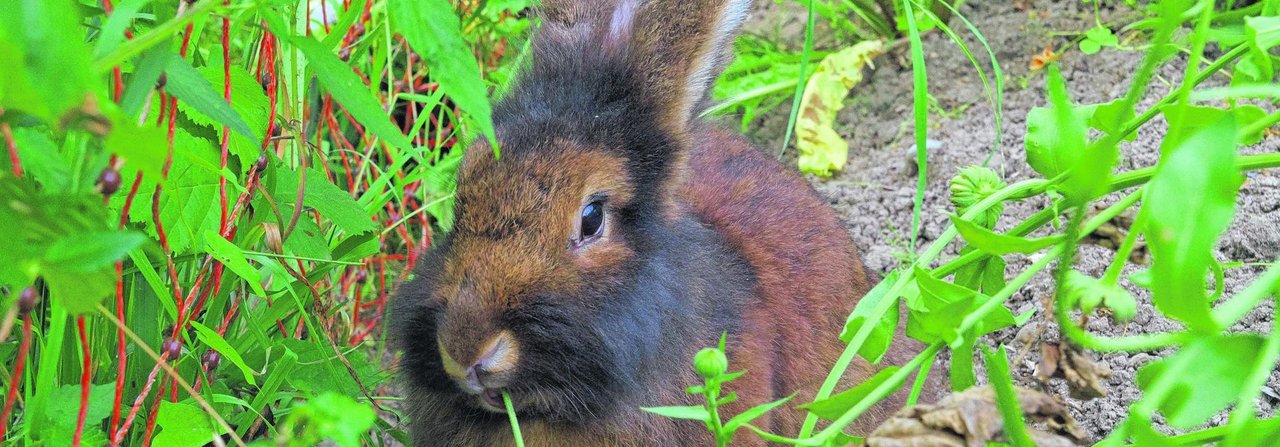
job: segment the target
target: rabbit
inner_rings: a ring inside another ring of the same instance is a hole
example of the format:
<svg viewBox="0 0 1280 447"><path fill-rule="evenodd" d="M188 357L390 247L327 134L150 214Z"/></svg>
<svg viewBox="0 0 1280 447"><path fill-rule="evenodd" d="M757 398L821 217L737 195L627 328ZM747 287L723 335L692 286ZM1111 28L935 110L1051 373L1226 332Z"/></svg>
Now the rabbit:
<svg viewBox="0 0 1280 447"><path fill-rule="evenodd" d="M508 446L514 443L501 393L508 392L527 446L619 445L642 446L712 445L713 439L702 422L668 419L643 412L640 407L701 404L684 390L703 381L689 365L694 354L727 334L729 366L747 373L726 386L740 398L721 410L727 415L798 392L793 402L754 421L754 426L795 437L806 414L794 406L811 400L845 346L837 337L855 303L879 278L867 271L840 218L799 174L751 145L747 139L699 118L709 87L728 61L735 33L748 14L750 0L612 0L592 1L544 0L539 8L542 24L533 37L530 59L510 88L496 102L493 114L500 155L484 140L473 141L458 168L454 226L422 258L411 279L399 287L390 310L392 338L402 354L399 363L411 438L419 446ZM868 412L849 430L864 434L904 401L900 395ZM856 385L875 371L859 357L843 378L844 386ZM902 363L921 348L904 339L886 356L890 362ZM736 442L748 445L765 443L753 434L739 432Z"/></svg>

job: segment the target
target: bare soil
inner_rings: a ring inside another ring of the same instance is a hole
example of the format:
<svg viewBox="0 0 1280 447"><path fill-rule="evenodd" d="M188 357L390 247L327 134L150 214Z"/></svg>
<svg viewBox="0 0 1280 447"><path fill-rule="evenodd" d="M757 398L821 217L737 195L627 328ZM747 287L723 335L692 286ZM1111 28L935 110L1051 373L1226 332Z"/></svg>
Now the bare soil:
<svg viewBox="0 0 1280 447"><path fill-rule="evenodd" d="M907 245L916 183L911 70L905 43L885 56L854 91L839 116L837 129L850 144L849 166L829 180L811 177L812 184L842 213L870 268L885 273L900 264L899 257ZM1039 176L1026 164L1024 151L1025 117L1030 108L1046 105L1043 73L1028 69L1031 58L1049 46L1059 50L1094 23L1090 4L1074 0L1042 1L969 1L960 10L983 32L1005 73L1003 134L989 164L1010 183ZM928 187L925 196L918 246L926 246L946 229L950 207L946 183L962 167L982 163L994 149L994 114L983 93L981 81L966 56L943 33L933 32L924 36L930 93L937 101L929 117ZM1127 406L1142 395L1134 380L1139 367L1168 353L1091 354L1113 372L1103 383L1107 396L1086 401L1072 399L1061 378L1042 385L1033 378L1041 356L1040 343L1058 341L1057 331L1043 307L1053 292L1053 278L1042 272L1009 301L1013 312L1038 311L1027 325L991 334L984 342L1009 346L1016 382L1061 396L1078 422L1094 440L1100 439L1125 417ZM1217 260L1267 264L1280 257L1280 169L1251 172L1239 194L1236 220L1217 247ZM1141 51L1105 49L1096 55L1085 55L1070 47L1060 61L1074 102L1099 104L1123 96L1142 55ZM794 2L758 1L747 31L801 47L805 10ZM1148 293L1126 282L1125 286L1139 298L1140 309L1134 322L1116 325L1104 318L1092 318L1088 327L1099 334L1116 335L1176 330L1181 326L1158 315L1151 305ZM1137 140L1123 145L1119 171L1155 165L1166 124L1158 118L1140 130ZM788 111L785 106L753 123L749 137L772 152L781 147ZM1176 85L1185 66L1185 57L1164 65L1139 110L1144 110ZM1084 246L1076 267L1084 273L1100 277L1114 252L1098 246ZM1006 229L1047 205L1044 200L1030 200L1009 205L998 229ZM1242 289L1264 269L1257 265L1228 270L1225 281L1226 297ZM1237 330L1270 331L1274 315L1270 302L1238 324ZM1280 372L1273 373L1260 405L1260 412L1273 415L1280 400ZM1103 23L1130 23L1138 13L1121 6L1102 11ZM1242 154L1280 151L1280 139L1273 134L1260 144L1242 150ZM1009 258L1008 277L1016 275L1030 263L1025 255ZM819 47L833 44L821 25L816 34ZM969 35L966 42L986 62L979 43ZM1226 423L1225 413L1209 422L1214 426ZM1226 84L1226 77L1209 80L1209 84ZM1122 34L1122 43L1140 47L1141 41L1126 42ZM794 163L793 148L784 157ZM952 23L963 36L963 24Z"/></svg>

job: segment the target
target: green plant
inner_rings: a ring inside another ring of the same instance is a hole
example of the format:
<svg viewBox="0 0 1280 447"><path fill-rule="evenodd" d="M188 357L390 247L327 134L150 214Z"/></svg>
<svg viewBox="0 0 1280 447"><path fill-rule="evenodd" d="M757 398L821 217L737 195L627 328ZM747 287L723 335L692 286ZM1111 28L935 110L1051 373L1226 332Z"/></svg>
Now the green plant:
<svg viewBox="0 0 1280 447"><path fill-rule="evenodd" d="M1065 339L1086 349L1105 352L1174 351L1171 355L1140 370L1138 384L1145 395L1131 406L1129 416L1102 444L1170 445L1175 442L1257 445L1276 428L1276 419L1256 420L1255 402L1280 356L1280 331L1241 333L1227 329L1275 294L1280 285L1280 264L1274 263L1236 296L1223 297L1220 279L1211 294L1205 279L1211 274L1221 278L1221 263L1213 258L1213 246L1232 219L1243 171L1280 167L1280 154L1239 155L1236 148L1260 142L1262 131L1280 123L1280 114L1235 101L1242 98L1280 99L1274 87L1275 69L1242 79L1239 73L1243 56L1274 62L1270 25L1280 12L1280 1L1245 7L1254 16L1225 11L1221 21L1212 1L1168 0L1151 4L1154 16L1143 23L1147 49L1124 97L1103 104L1074 104L1055 65L1049 64L1045 79L1049 104L1027 115L1027 161L1042 177L1006 185L993 171L969 168L951 181L956 213L949 228L910 263L892 272L858 303L841 338L849 344L812 403L801 406L811 412L807 425L796 437L761 434L772 441L796 445L839 445L848 441L843 429L915 376L909 401L914 403L934 357L944 349L952 350L951 382L958 391L976 383L972 361L982 334L1026 321L1032 314L1013 316L1003 303L1037 274L1053 266L1058 292L1042 316L1056 322ZM1086 314L1123 321L1133 317L1139 303L1118 284L1139 237L1145 238L1155 260L1148 272L1131 279L1132 285L1150 290L1155 310L1186 325L1184 330L1107 338L1089 333L1076 322ZM1137 217L1102 278L1094 279L1071 268L1081 239L1124 211L1137 208ZM876 376L852 389L833 395L837 383L857 355L876 364L891 343L903 300L909 310L906 334L928 344L925 350L902 366L886 366ZM1158 165L1113 174L1121 143L1159 115L1169 123ZM988 372L1014 445L1028 445L1017 408L1008 389L1009 374L1002 355L987 355ZM1138 101L1146 93L1156 70L1180 50L1189 54L1182 82L1147 110L1138 109ZM993 232L1005 202L1045 195L1051 204L1003 233ZM917 148L922 148L927 106L919 30L909 30L915 71ZM1205 48L1215 26L1253 26L1252 38L1239 40L1216 59L1205 61ZM1192 430L1234 404L1227 426L1206 428L1171 437L1152 427L1158 413L1176 430ZM1030 265L1006 280L1004 256L1013 253L1036 254ZM1232 88L1198 89L1205 81L1235 64ZM941 260L941 254L960 235L964 242L955 258ZM1118 199L1091 217L1088 206L1118 193ZM1051 222L1058 226L1048 237L1026 237ZM818 418L830 421L824 429L814 432ZM1216 107L1204 102L1226 100ZM1260 63L1245 68L1274 66Z"/></svg>
<svg viewBox="0 0 1280 447"><path fill-rule="evenodd" d="M291 445L310 445L328 438L341 445L380 444L403 437L384 389L392 375L378 366L387 350L381 323L388 294L436 234L452 227L453 176L466 135L492 138L486 78L502 83L530 20L519 16L529 2L354 0L309 2L245 1L52 0L6 4L0 27L0 137L7 155L0 181L0 230L16 240L0 264L0 292L10 323L0 327L5 397L0 419L0 440L23 445L203 445L212 441L239 445L260 437Z"/></svg>
<svg viewBox="0 0 1280 447"><path fill-rule="evenodd" d="M703 422L713 435L717 447L727 446L732 441L735 434L740 428L748 428L759 433L765 433L758 428L750 425L751 421L788 402L793 396L757 405L723 422L719 408L737 400L737 395L726 390L724 385L744 375L747 371L728 372L728 363L725 351L726 336L722 335L719 346L712 348L704 348L696 354L693 360L693 367L704 380L703 384L692 386L687 390L689 394L702 397L704 404L691 406L674 406L641 408L645 411L669 418L694 420Z"/></svg>

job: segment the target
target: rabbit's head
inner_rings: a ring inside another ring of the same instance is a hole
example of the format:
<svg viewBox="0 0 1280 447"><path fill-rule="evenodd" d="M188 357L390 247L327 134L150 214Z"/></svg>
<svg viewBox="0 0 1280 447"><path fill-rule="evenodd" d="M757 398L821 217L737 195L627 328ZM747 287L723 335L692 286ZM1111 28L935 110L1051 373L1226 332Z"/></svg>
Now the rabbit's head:
<svg viewBox="0 0 1280 447"><path fill-rule="evenodd" d="M497 412L503 407L500 392L509 391L522 416L577 421L602 411L612 390L636 383L632 374L658 337L651 304L636 298L634 287L648 260L671 247L673 228L685 213L676 195L684 174L695 112L728 56L733 34L746 15L749 1L670 0L566 1L543 1L541 27L534 38L529 63L493 111L501 157L483 140L472 144L459 168L454 229L426 255L413 280L401 287L394 311L409 382L456 407Z"/></svg>

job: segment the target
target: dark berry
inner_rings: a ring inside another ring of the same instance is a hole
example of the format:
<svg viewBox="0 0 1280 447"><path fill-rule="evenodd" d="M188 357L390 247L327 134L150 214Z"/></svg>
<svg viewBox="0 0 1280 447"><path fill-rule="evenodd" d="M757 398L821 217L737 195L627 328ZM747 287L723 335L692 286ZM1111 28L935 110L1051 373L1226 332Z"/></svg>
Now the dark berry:
<svg viewBox="0 0 1280 447"><path fill-rule="evenodd" d="M165 354L170 361L175 361L180 356L182 348L180 343L176 338L171 338L164 341L162 345L162 353Z"/></svg>
<svg viewBox="0 0 1280 447"><path fill-rule="evenodd" d="M210 350L205 353L202 359L202 363L205 369L210 371L215 369L219 366L220 362L220 354L215 350Z"/></svg>
<svg viewBox="0 0 1280 447"><path fill-rule="evenodd" d="M367 270L361 269L356 271L355 277L355 281L359 284L363 284L367 281L368 277Z"/></svg>
<svg viewBox="0 0 1280 447"><path fill-rule="evenodd" d="M264 90L269 90L273 80L272 74L269 72L265 72L261 74L261 78L260 82Z"/></svg>
<svg viewBox="0 0 1280 447"><path fill-rule="evenodd" d="M344 47L338 52L338 57L343 61L348 61L350 57L351 52L349 47Z"/></svg>
<svg viewBox="0 0 1280 447"><path fill-rule="evenodd" d="M365 31L365 27L361 24L358 23L352 26L352 34L355 36L360 36L364 34L366 30Z"/></svg>
<svg viewBox="0 0 1280 447"><path fill-rule="evenodd" d="M269 162L269 157L266 151L263 151L259 158L255 161L255 169L260 173L264 171L267 167Z"/></svg>
<svg viewBox="0 0 1280 447"><path fill-rule="evenodd" d="M167 84L167 77L166 73L162 72L159 76L156 83L156 89L163 89Z"/></svg>
<svg viewBox="0 0 1280 447"><path fill-rule="evenodd" d="M121 185L122 178L119 172L108 165L100 174L96 182L99 192L105 196L109 196L118 191Z"/></svg>
<svg viewBox="0 0 1280 447"><path fill-rule="evenodd" d="M275 139L281 137L282 133L281 127L279 126L273 125L272 124L270 134L271 132L271 138Z"/></svg>
<svg viewBox="0 0 1280 447"><path fill-rule="evenodd" d="M19 315L25 315L33 311L40 299L39 294L33 287L29 287L22 290L19 297L18 303Z"/></svg>

